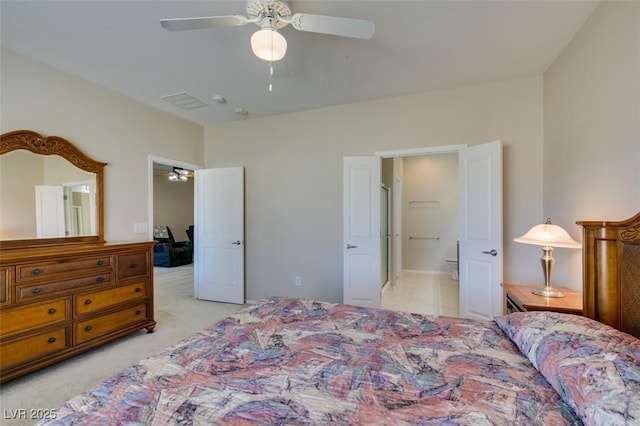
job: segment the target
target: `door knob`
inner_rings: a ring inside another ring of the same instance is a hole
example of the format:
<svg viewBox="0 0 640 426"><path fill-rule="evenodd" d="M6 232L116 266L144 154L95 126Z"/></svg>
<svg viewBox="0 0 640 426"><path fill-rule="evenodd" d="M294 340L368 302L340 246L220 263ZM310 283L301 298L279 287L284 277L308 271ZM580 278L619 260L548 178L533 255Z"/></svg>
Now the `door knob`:
<svg viewBox="0 0 640 426"><path fill-rule="evenodd" d="M497 255L497 251L494 249L490 250L492 251L482 251L483 254L490 254L491 256L495 256Z"/></svg>
<svg viewBox="0 0 640 426"><path fill-rule="evenodd" d="M357 246L349 244L347 244L346 248L348 249L357 248Z"/></svg>
<svg viewBox="0 0 640 426"><path fill-rule="evenodd" d="M241 241L239 240L236 241L231 243L234 245L241 245Z"/></svg>

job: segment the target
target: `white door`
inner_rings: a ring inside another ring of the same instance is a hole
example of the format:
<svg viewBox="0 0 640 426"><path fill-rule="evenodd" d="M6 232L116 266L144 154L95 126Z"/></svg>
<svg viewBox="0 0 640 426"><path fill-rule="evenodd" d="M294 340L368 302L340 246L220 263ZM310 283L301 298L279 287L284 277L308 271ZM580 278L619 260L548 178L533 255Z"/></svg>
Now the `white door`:
<svg viewBox="0 0 640 426"><path fill-rule="evenodd" d="M500 140L490 143L464 148L459 151L459 187L460 191L459 212L460 257L459 262L459 313L461 317L481 319L489 319L502 314L502 291L501 287L503 268L502 219L502 146Z"/></svg>
<svg viewBox="0 0 640 426"><path fill-rule="evenodd" d="M242 167L233 167L229 168L195 170L195 198L194 260L195 266L194 275L195 297L200 299L240 304L245 302L244 289L244 171Z"/></svg>
<svg viewBox="0 0 640 426"><path fill-rule="evenodd" d="M36 212L36 227L37 237L65 237L65 232L64 199L63 186L35 185Z"/></svg>
<svg viewBox="0 0 640 426"><path fill-rule="evenodd" d="M379 157L345 157L343 166L343 303L369 307L381 307L380 264L380 187L381 181L380 172L381 166Z"/></svg>

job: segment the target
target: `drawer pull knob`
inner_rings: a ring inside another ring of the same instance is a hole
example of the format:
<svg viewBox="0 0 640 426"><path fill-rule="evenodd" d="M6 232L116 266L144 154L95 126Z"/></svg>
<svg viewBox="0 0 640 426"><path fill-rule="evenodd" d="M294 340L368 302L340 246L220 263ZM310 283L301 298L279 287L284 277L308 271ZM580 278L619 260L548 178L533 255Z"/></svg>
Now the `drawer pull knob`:
<svg viewBox="0 0 640 426"><path fill-rule="evenodd" d="M105 281L105 278L103 277L98 277L96 281L99 283L101 283Z"/></svg>
<svg viewBox="0 0 640 426"><path fill-rule="evenodd" d="M132 269L134 269L138 266L137 265L136 263L132 263L128 266Z"/></svg>
<svg viewBox="0 0 640 426"><path fill-rule="evenodd" d="M140 292L143 290L139 287L137 287L136 289L135 287L135 292Z"/></svg>
<svg viewBox="0 0 640 426"><path fill-rule="evenodd" d="M34 268L32 271L33 275L40 275L42 272L43 271L39 268Z"/></svg>
<svg viewBox="0 0 640 426"><path fill-rule="evenodd" d="M105 263L105 261L101 259L102 260L98 260L97 262L97 266L103 266Z"/></svg>
<svg viewBox="0 0 640 426"><path fill-rule="evenodd" d="M140 310L136 310L135 313L137 315L139 315L143 312Z"/></svg>
<svg viewBox="0 0 640 426"><path fill-rule="evenodd" d="M56 313L57 309L56 311L56 308L50 308L48 311L49 314L53 314Z"/></svg>
<svg viewBox="0 0 640 426"><path fill-rule="evenodd" d="M48 339L48 343L51 343L49 344L56 342L57 339L55 337L51 337Z"/></svg>
<svg viewBox="0 0 640 426"><path fill-rule="evenodd" d="M92 302L92 300L90 299L86 299L84 302L85 305L90 305Z"/></svg>
<svg viewBox="0 0 640 426"><path fill-rule="evenodd" d="M32 290L32 294L37 295L39 295L40 294L42 290L39 288L35 288Z"/></svg>
<svg viewBox="0 0 640 426"><path fill-rule="evenodd" d="M88 332L92 330L92 326L89 325L85 327L84 330Z"/></svg>

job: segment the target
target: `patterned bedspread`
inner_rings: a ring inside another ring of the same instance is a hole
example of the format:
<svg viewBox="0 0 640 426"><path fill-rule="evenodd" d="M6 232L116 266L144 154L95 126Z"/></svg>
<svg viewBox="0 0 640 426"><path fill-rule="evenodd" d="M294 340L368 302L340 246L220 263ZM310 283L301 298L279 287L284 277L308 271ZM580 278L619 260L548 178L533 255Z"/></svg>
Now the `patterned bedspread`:
<svg viewBox="0 0 640 426"><path fill-rule="evenodd" d="M104 425L129 424L152 425L179 424L352 424L543 425L581 424L580 420L495 323L445 317L435 317L295 299L272 298L244 309L232 316L127 369L66 403L49 424L81 424Z"/></svg>

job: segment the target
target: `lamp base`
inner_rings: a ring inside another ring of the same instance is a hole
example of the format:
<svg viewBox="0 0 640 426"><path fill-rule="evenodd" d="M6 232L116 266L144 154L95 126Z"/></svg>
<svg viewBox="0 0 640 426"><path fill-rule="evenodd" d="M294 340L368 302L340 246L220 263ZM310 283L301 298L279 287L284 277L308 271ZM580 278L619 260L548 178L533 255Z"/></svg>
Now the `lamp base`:
<svg viewBox="0 0 640 426"><path fill-rule="evenodd" d="M534 294L545 297L549 297L560 298L565 297L564 293L550 286L547 286L543 287L537 288L530 291Z"/></svg>

